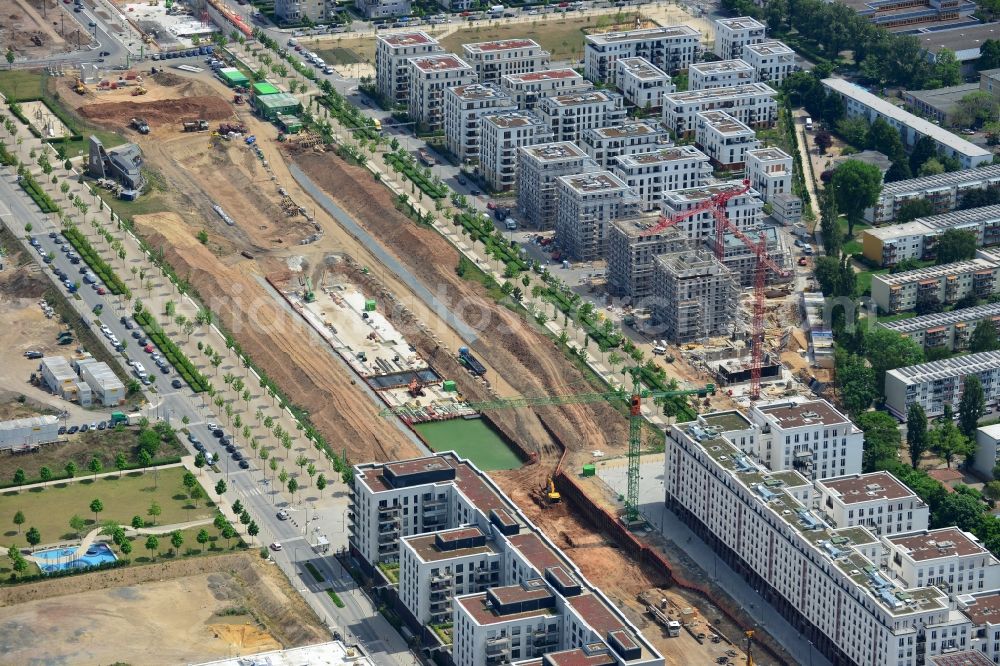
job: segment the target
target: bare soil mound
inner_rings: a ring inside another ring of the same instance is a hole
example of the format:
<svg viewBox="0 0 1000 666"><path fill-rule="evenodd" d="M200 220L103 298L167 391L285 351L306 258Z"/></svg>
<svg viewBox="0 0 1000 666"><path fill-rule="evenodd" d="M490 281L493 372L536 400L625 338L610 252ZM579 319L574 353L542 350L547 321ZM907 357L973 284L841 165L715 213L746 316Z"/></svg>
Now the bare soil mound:
<svg viewBox="0 0 1000 666"><path fill-rule="evenodd" d="M203 119L211 121L229 118L232 112L229 103L217 96L197 96L178 99L145 102L131 101L91 104L80 107L79 112L82 116L92 121L117 125L127 124L132 117L139 116L145 119L151 126L181 123L183 119L194 118Z"/></svg>

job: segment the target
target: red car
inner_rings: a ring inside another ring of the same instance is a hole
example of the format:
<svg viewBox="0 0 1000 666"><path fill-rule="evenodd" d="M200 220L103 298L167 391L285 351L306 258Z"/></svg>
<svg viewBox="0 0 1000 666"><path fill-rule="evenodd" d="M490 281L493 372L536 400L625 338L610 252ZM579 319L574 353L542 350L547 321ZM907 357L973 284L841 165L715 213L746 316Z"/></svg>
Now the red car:
<svg viewBox="0 0 1000 666"><path fill-rule="evenodd" d="M155 347L151 344L147 344L143 349L146 353L152 353Z"/></svg>
<svg viewBox="0 0 1000 666"><path fill-rule="evenodd" d="M96 293L99 295L103 295L107 293L105 288L103 287L99 287Z"/></svg>

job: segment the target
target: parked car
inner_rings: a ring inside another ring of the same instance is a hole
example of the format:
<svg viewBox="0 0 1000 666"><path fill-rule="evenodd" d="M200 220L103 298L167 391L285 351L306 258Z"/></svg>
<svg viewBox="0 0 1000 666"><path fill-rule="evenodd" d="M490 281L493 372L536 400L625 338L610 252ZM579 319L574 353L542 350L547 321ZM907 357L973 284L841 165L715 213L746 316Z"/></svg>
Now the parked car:
<svg viewBox="0 0 1000 666"><path fill-rule="evenodd" d="M75 425L71 425L67 430L67 434L74 434L78 432L79 428L79 427Z"/></svg>
<svg viewBox="0 0 1000 666"><path fill-rule="evenodd" d="M88 424L82 424L79 429L79 432L83 433L88 432L89 428Z"/></svg>
<svg viewBox="0 0 1000 666"><path fill-rule="evenodd" d="M24 356L28 359L39 359L44 357L44 353L40 351L32 350L24 352Z"/></svg>
<svg viewBox="0 0 1000 666"><path fill-rule="evenodd" d="M239 461L239 467L242 469L249 469L250 465L249 461L248 461L244 459Z"/></svg>
<svg viewBox="0 0 1000 666"><path fill-rule="evenodd" d="M285 509L282 509L277 512L276 517L280 520L284 521L289 519L290 515Z"/></svg>
<svg viewBox="0 0 1000 666"><path fill-rule="evenodd" d="M174 379L171 383L172 388L177 389L178 389L182 388L183 384L183 382L179 379Z"/></svg>
<svg viewBox="0 0 1000 666"><path fill-rule="evenodd" d="M151 343L144 345L143 350L147 353L152 353L154 349L154 347Z"/></svg>
<svg viewBox="0 0 1000 666"><path fill-rule="evenodd" d="M212 431L213 438L214 437L218 439L219 439L223 438L225 434L223 430L221 428L217 428Z"/></svg>
<svg viewBox="0 0 1000 666"><path fill-rule="evenodd" d="M274 542L270 544L270 547L272 551L280 551L282 550L282 546L279 542Z"/></svg>

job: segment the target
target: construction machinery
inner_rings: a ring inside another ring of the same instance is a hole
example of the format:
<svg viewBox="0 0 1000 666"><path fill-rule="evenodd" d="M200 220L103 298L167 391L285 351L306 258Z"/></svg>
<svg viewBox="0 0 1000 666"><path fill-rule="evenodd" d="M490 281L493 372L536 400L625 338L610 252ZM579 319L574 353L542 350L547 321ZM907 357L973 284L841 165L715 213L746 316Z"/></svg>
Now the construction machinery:
<svg viewBox="0 0 1000 666"><path fill-rule="evenodd" d="M241 123L221 123L219 127L219 133L224 136L228 136L230 134L246 134L247 128Z"/></svg>
<svg viewBox="0 0 1000 666"><path fill-rule="evenodd" d="M746 638L746 666L754 666L755 663L753 659L751 651L752 641L754 634L754 630L746 630L744 634Z"/></svg>
<svg viewBox="0 0 1000 666"><path fill-rule="evenodd" d="M74 92L80 95L84 95L87 91L87 89L82 80L79 77L73 87Z"/></svg>
<svg viewBox="0 0 1000 666"><path fill-rule="evenodd" d="M632 377L632 390L621 389L605 392L575 394L556 396L523 397L466 403L469 408L480 412L500 409L572 404L581 404L604 401L627 404L629 408L629 426L627 488L623 521L630 526L639 523L639 467L641 454L642 414L641 410L643 398L670 399L696 395L700 398L715 394L715 384L708 384L698 388L674 390L647 390L642 383L643 369L637 365L626 370ZM384 417L398 416L406 420L411 418L413 410L405 405L383 409L379 414ZM550 492L555 490L554 483L549 486Z"/></svg>
<svg viewBox="0 0 1000 666"><path fill-rule="evenodd" d="M316 298L311 279L310 277L305 277L305 290L303 296L303 300L307 303L312 303L316 301Z"/></svg>
<svg viewBox="0 0 1000 666"><path fill-rule="evenodd" d="M556 490L554 482L551 476L547 480L547 488L546 497L550 503L561 503L561 494Z"/></svg>
<svg viewBox="0 0 1000 666"><path fill-rule="evenodd" d="M141 134L149 134L150 129L146 120L142 118L135 117L130 120L130 126Z"/></svg>
<svg viewBox="0 0 1000 666"><path fill-rule="evenodd" d="M459 347L459 362L469 370L474 376L484 376L487 372L485 367L471 352L468 347Z"/></svg>
<svg viewBox="0 0 1000 666"><path fill-rule="evenodd" d="M131 95L134 96L146 95L148 91L147 91L141 84L132 90Z"/></svg>
<svg viewBox="0 0 1000 666"><path fill-rule="evenodd" d="M233 97L233 103L237 105L242 105L244 102L244 98L242 94L240 93L235 93Z"/></svg>
<svg viewBox="0 0 1000 666"><path fill-rule="evenodd" d="M760 234L759 240L753 240L729 220L726 211L728 201L749 191L750 187L750 180L743 180L740 186L731 188L713 195L709 199L686 211L672 216L661 216L660 221L643 234L650 236L702 212L710 211L716 219L715 247L715 256L721 261L725 255L725 234L731 233L748 247L756 257L754 292L754 304L752 316L751 341L751 368L750 400L755 401L760 399L760 382L764 342L764 308L766 277L769 270L783 278L789 277L791 273L780 267L768 256L764 234Z"/></svg>
<svg viewBox="0 0 1000 666"><path fill-rule="evenodd" d="M196 119L194 120L186 120L182 122L184 132L190 132L207 131L209 128L208 121L201 119Z"/></svg>

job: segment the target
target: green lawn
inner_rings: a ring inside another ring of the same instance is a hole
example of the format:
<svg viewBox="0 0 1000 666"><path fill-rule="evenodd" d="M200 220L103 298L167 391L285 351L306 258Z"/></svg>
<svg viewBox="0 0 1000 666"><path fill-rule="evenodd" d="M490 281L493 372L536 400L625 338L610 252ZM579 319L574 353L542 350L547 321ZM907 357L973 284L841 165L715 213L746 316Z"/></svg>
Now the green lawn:
<svg viewBox="0 0 1000 666"><path fill-rule="evenodd" d="M31 527L35 527L41 532L42 544L77 538L68 523L74 513L86 520L88 532L94 526L95 518L89 507L93 499L100 499L105 507L96 520L100 522L112 520L129 525L134 515L138 515L149 521L148 509L154 500L161 506L161 515L155 520L158 525L183 522L214 516L214 504L202 498L196 507L187 495L181 480L186 469L177 467L153 473L134 472L97 479L81 477L74 481L29 491L8 491L0 495L0 524L4 529L3 548L15 544L21 547L28 546L23 534ZM19 536L13 521L14 514L20 510L26 519Z"/></svg>
<svg viewBox="0 0 1000 666"><path fill-rule="evenodd" d="M873 275L884 275L889 273L889 268L872 271L862 271L857 274L857 292L859 295L870 294L872 279Z"/></svg>
<svg viewBox="0 0 1000 666"><path fill-rule="evenodd" d="M242 538L245 534L245 527L241 525L234 525L237 529L238 535L232 539L227 547L227 541L220 536L220 532L211 524L198 527L194 527L181 531L183 542L180 548L180 555L187 556L217 554L237 550L243 547ZM134 563L143 563L151 561L151 552L144 547L148 536L140 536L132 540L132 549L131 558ZM157 559L176 557L177 553L172 551L170 540L170 534L157 535L159 546L156 556ZM209 541L204 545L197 542L197 535L203 529L209 534ZM119 549L114 547L116 554L121 557Z"/></svg>

